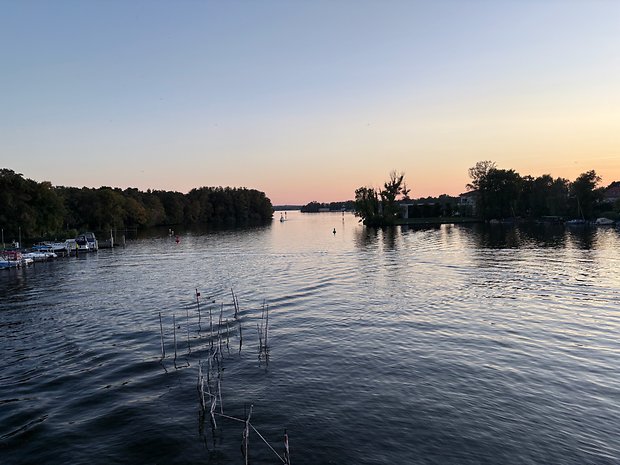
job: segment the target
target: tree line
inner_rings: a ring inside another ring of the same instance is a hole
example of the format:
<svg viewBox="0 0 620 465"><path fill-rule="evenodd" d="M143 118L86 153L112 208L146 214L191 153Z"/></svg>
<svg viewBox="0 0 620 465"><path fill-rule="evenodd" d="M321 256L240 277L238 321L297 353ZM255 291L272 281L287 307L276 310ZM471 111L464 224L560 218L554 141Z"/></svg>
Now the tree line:
<svg viewBox="0 0 620 465"><path fill-rule="evenodd" d="M348 200L349 201L336 202L332 202L326 203L324 202L312 201L305 205L301 206L300 211L304 213L317 213L322 211L339 212L343 210L350 211L354 209L354 201Z"/></svg>
<svg viewBox="0 0 620 465"><path fill-rule="evenodd" d="M155 190L141 191L135 188L124 189L107 187L94 188L54 186L49 181L37 182L9 169L0 169L0 226L3 230L4 238L9 241L21 236L33 240L71 237L82 230L105 231L112 229L132 229L156 226L189 225L199 225L234 226L263 223L271 220L273 213L271 201L263 192L254 189L223 187L202 187L193 189L187 194L173 191Z"/></svg>
<svg viewBox="0 0 620 465"><path fill-rule="evenodd" d="M467 171L472 181L466 186L474 200L473 205L469 206L457 205L456 198L444 195L436 199L426 199L427 202L415 201L408 211L417 217L461 215L472 216L483 220L517 218L530 219L538 219L546 217L569 218L592 220L599 216L615 219L620 219L620 200L613 204L604 201L604 188L600 186L601 179L594 170L582 173L572 182L563 178L553 178L549 173L538 177L522 176L514 170L499 169L493 161L481 161ZM354 212L366 226L388 226L396 223L401 215L401 203L412 203L404 179L404 174L393 171L381 190L370 187L360 187L355 191Z"/></svg>
<svg viewBox="0 0 620 465"><path fill-rule="evenodd" d="M564 178L554 178L548 174L536 177L522 176L514 170L499 169L493 161L481 161L467 171L472 181L466 186L476 197L476 215L484 220L512 218L533 218L552 217L591 220L599 216L617 217L620 206L604 202L604 195L605 188L600 186L601 179L593 169L581 174L572 182Z"/></svg>

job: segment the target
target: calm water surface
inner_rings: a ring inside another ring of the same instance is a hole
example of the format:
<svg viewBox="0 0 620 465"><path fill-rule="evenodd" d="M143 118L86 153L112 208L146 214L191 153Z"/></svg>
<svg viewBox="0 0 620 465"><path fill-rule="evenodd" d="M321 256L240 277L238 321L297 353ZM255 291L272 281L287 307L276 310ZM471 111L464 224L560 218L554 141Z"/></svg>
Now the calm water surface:
<svg viewBox="0 0 620 465"><path fill-rule="evenodd" d="M210 353L208 314L230 320L224 327L222 396L224 413L241 419L252 404L252 424L281 455L283 432L288 431L293 464L620 464L620 231L612 228L577 230L538 227L515 229L462 226L376 231L363 229L351 215L287 213L288 221L257 229L204 233L182 231L180 244L157 232L128 243L127 247L0 273L0 463L5 464L241 464L242 422L219 418L216 432L201 414L197 390L198 366ZM250 435L250 462L256 465L282 463L253 430ZM257 329L264 302L269 308L269 358L260 355ZM231 287L239 297L240 319L234 321ZM161 360L159 313L163 323L166 358ZM199 323L195 289L200 292L201 318ZM174 361L174 335L178 353Z"/></svg>

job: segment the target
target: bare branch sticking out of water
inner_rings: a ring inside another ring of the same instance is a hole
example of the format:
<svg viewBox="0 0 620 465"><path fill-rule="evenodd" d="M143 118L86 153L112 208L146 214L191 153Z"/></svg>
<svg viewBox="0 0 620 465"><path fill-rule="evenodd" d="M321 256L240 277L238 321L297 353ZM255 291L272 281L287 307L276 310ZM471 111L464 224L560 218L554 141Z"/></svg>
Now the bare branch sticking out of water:
<svg viewBox="0 0 620 465"><path fill-rule="evenodd" d="M258 358L260 363L264 356L267 366L268 365L269 359L268 332L269 326L269 307L264 299L262 306L261 317L260 325L257 322L257 329L259 337L259 353Z"/></svg>
<svg viewBox="0 0 620 465"><path fill-rule="evenodd" d="M226 345L229 356L230 354L229 337L230 333L230 329L228 320L226 317Z"/></svg>
<svg viewBox="0 0 620 465"><path fill-rule="evenodd" d="M289 444L287 431L285 428L284 437L284 445L285 449L284 458L284 462L286 465L290 465L290 457Z"/></svg>
<svg viewBox="0 0 620 465"><path fill-rule="evenodd" d="M264 336L265 346L265 350L269 349L268 348L268 333L269 313L269 307L270 306L266 305L265 312L266 317L265 324L265 331Z"/></svg>
<svg viewBox="0 0 620 465"><path fill-rule="evenodd" d="M239 310L239 306L238 299L234 292L232 288L231 287L231 291L234 309L234 318L236 319L238 318Z"/></svg>
<svg viewBox="0 0 620 465"><path fill-rule="evenodd" d="M198 325L199 327L198 332L202 331L201 330L201 320L200 303L200 299L199 301L200 295L200 293L197 288L195 291L197 307L198 319Z"/></svg>
<svg viewBox="0 0 620 465"><path fill-rule="evenodd" d="M161 315L161 312L159 312L160 331L161 343L162 361L165 357L165 348L164 344L163 327Z"/></svg>
<svg viewBox="0 0 620 465"><path fill-rule="evenodd" d="M191 354L190 337L190 322L189 311L189 307L186 307L186 315L187 335L187 341L188 351L188 355Z"/></svg>
<svg viewBox="0 0 620 465"><path fill-rule="evenodd" d="M221 379L222 378L218 377L218 394L220 405L220 413L223 414L223 404L221 392Z"/></svg>
<svg viewBox="0 0 620 465"><path fill-rule="evenodd" d="M210 338L211 348L213 348L213 322L211 306L209 306L209 324Z"/></svg>
<svg viewBox="0 0 620 465"><path fill-rule="evenodd" d="M199 362L199 368L198 385L199 397L201 408L203 412L206 410L205 390L205 382L203 373L202 368L202 364L203 363Z"/></svg>
<svg viewBox="0 0 620 465"><path fill-rule="evenodd" d="M177 358L177 351L176 332L176 325L175 316L173 313L173 329L174 347L174 358L175 362Z"/></svg>
<svg viewBox="0 0 620 465"><path fill-rule="evenodd" d="M257 330L259 338L259 353L263 352L262 351L263 346L262 341L262 331L258 323L257 324Z"/></svg>
<svg viewBox="0 0 620 465"><path fill-rule="evenodd" d="M253 406L254 405L250 405L249 412L247 418L245 422L245 426L243 434L243 453L245 460L245 465L248 465L249 461L248 449L249 445L250 420L252 412Z"/></svg>

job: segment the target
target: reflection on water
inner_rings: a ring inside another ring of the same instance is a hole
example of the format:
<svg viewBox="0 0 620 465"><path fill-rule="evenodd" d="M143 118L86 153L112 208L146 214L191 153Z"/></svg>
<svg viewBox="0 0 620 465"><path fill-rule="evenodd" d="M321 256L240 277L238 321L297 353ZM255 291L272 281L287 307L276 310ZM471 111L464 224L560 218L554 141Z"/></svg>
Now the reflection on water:
<svg viewBox="0 0 620 465"><path fill-rule="evenodd" d="M550 225L453 225L366 229L352 215L288 213L287 221L245 230L178 230L178 245L165 229L144 232L126 247L0 273L0 453L4 463L203 463L224 464L243 463L239 449L243 427L231 420L214 431L200 409L197 389L198 369L212 351L209 321L222 319L222 394L225 413L242 419L253 404L253 423L281 454L284 428L288 429L292 463L385 464L401 463L440 464L618 464L620 455L620 357L619 233L618 229L571 229ZM252 431L250 441L251 463L275 463L279 461ZM258 333L264 301L269 307L269 365L261 353ZM239 321L234 324L231 287L239 300ZM201 314L196 311L196 288L202 293ZM161 360L162 331L167 358ZM179 358L173 361L175 336Z"/></svg>
<svg viewBox="0 0 620 465"><path fill-rule="evenodd" d="M499 248L560 248L569 247L581 249L590 249L596 246L596 241L601 239L610 234L617 235L617 230L609 228L595 228L591 227L571 228L555 224L523 224L518 226L512 225L485 225L477 224L470 227L473 236L478 242L478 247Z"/></svg>

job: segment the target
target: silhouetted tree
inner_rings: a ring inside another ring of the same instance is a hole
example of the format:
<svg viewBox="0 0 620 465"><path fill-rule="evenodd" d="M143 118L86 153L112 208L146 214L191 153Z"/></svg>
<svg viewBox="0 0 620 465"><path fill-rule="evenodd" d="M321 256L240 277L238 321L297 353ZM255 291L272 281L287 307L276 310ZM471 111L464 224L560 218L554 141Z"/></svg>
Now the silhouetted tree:
<svg viewBox="0 0 620 465"><path fill-rule="evenodd" d="M577 179L570 184L570 197L572 201L571 210L581 217L590 220L593 216L595 203L602 198L602 192L596 188L601 179L593 169L578 176Z"/></svg>
<svg viewBox="0 0 620 465"><path fill-rule="evenodd" d="M390 179L384 183L384 188L380 191L370 187L360 187L355 192L355 203L354 211L356 216L360 217L363 224L371 226L385 226L394 224L399 212L399 207L396 201L398 196L402 195L402 186L404 178L404 173L398 173L393 170L390 174Z"/></svg>

